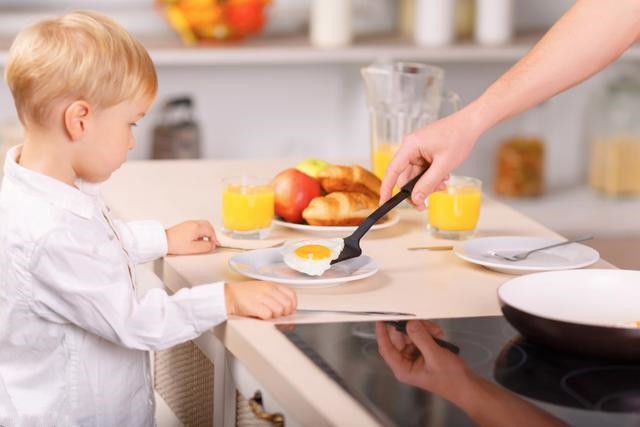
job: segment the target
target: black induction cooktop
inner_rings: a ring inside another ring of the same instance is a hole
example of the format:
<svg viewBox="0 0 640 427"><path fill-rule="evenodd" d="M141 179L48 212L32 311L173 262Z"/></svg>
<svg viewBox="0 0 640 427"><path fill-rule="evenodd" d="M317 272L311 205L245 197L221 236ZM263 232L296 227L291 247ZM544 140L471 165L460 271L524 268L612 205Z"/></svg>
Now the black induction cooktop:
<svg viewBox="0 0 640 427"><path fill-rule="evenodd" d="M640 426L640 363L618 362L610 360L587 359L569 354L555 352L525 340L500 316L446 319L433 319L445 332L445 339L460 349L459 355L476 374L508 390L571 425L578 426ZM375 322L344 322L279 326L280 330L321 369L372 413L383 425L408 427L415 426L470 426L474 424L470 418L453 404L433 393L399 382L379 354L375 334Z"/></svg>

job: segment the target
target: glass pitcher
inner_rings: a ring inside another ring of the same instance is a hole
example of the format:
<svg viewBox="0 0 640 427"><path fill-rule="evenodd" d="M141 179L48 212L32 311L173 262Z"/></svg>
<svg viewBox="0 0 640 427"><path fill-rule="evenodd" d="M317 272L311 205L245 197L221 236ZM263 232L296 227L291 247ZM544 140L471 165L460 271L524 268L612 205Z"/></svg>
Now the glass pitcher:
<svg viewBox="0 0 640 427"><path fill-rule="evenodd" d="M371 129L371 162L374 173L382 179L389 163L400 146L405 136L433 121L438 118L444 100L450 103L452 111L459 110L460 98L456 93L443 89L444 70L437 67L419 63L398 62L394 63L375 64L362 68L361 72L365 82Z"/></svg>

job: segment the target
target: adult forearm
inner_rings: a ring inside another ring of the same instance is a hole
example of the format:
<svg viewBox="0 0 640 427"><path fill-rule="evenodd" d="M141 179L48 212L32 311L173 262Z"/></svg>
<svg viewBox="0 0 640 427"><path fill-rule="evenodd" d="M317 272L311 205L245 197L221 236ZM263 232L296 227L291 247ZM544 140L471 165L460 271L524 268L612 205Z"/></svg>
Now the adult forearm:
<svg viewBox="0 0 640 427"><path fill-rule="evenodd" d="M478 426L505 427L517 426L522 427L564 427L568 425L563 421L544 411L514 394L495 385L482 378L476 377L469 383L470 390L467 390L466 397L459 402L453 402L460 406Z"/></svg>
<svg viewBox="0 0 640 427"><path fill-rule="evenodd" d="M472 123L480 134L505 119L526 110L551 97L581 82L605 67L621 55L640 36L640 0L580 0L565 14L525 56L495 82L477 99L466 108Z"/></svg>

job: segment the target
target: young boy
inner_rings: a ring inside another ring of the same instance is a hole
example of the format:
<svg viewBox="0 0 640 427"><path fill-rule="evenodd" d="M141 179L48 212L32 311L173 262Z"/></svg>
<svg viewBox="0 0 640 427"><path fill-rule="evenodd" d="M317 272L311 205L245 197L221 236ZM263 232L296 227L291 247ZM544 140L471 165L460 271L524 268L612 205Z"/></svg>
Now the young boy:
<svg viewBox="0 0 640 427"><path fill-rule="evenodd" d="M214 249L216 241L213 229L207 221L188 221L165 231L158 222L148 221L124 223L112 218L100 195L98 184L108 178L122 164L135 142L130 128L146 113L156 94L157 80L154 67L145 49L113 21L95 13L79 12L35 24L18 35L10 50L5 75L26 133L24 144L8 152L0 197L0 425L66 426L71 425L128 426L153 425L154 405L147 350L163 349L194 338L231 315L253 316L266 319L295 312L296 293L285 287L265 282L215 283L182 290L171 296L155 288L137 300L133 265L169 254L203 253Z"/></svg>

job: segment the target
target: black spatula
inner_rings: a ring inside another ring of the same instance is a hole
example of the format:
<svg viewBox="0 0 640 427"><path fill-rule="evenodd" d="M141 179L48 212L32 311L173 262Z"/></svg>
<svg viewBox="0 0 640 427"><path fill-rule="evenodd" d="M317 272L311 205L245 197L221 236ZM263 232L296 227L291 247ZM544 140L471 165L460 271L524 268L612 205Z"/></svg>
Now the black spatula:
<svg viewBox="0 0 640 427"><path fill-rule="evenodd" d="M362 251L359 244L361 239L372 226L392 209L405 199L409 197L416 183L428 169L429 165L427 168L404 185L399 192L379 207L366 218L351 235L343 239L344 246L339 256L330 263L333 264L357 257L361 255Z"/></svg>

